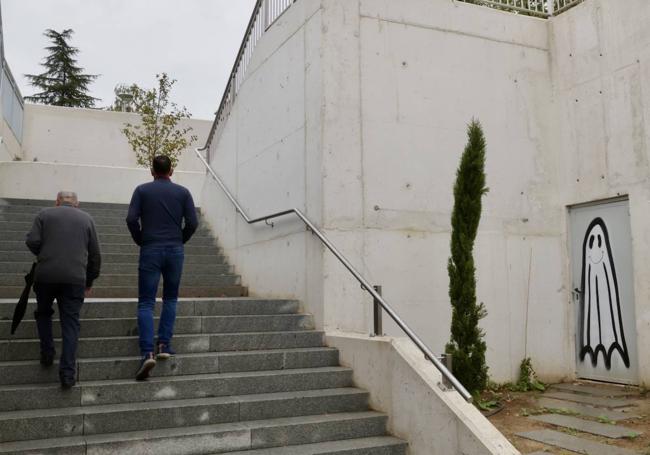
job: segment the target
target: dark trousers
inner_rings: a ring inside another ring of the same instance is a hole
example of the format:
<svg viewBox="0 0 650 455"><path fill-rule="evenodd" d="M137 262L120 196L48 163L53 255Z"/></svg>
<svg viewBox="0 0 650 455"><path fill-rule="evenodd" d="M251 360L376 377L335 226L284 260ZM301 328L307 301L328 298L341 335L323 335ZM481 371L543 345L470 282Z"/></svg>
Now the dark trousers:
<svg viewBox="0 0 650 455"><path fill-rule="evenodd" d="M163 305L158 330L158 343L169 344L173 335L176 314L176 310L184 258L184 246L145 246L140 249L139 266L139 282L138 322L140 350L143 356L154 351L154 310L157 291L161 275L163 279Z"/></svg>
<svg viewBox="0 0 650 455"><path fill-rule="evenodd" d="M35 283L34 288L37 299L37 308L35 315L40 341L41 353L53 354L55 350L52 327L53 303L55 299L58 305L62 336L62 349L59 367L59 374L62 379L76 379L76 356L80 326L80 310L84 300L84 286L65 284Z"/></svg>

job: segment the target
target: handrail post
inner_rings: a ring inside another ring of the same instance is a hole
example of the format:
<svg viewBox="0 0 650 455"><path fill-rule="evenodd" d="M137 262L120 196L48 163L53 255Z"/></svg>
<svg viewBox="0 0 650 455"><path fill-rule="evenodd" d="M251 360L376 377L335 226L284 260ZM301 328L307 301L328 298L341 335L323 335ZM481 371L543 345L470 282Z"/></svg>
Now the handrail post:
<svg viewBox="0 0 650 455"><path fill-rule="evenodd" d="M441 356L441 361L446 368L451 372L453 371L453 358L451 354L447 353L443 353ZM445 388L449 390L453 390L453 385L451 381L444 375L442 377L442 383Z"/></svg>
<svg viewBox="0 0 650 455"><path fill-rule="evenodd" d="M373 297L373 336L383 336L382 311L380 302L375 298ZM375 285L373 287L377 294L382 295L382 285Z"/></svg>

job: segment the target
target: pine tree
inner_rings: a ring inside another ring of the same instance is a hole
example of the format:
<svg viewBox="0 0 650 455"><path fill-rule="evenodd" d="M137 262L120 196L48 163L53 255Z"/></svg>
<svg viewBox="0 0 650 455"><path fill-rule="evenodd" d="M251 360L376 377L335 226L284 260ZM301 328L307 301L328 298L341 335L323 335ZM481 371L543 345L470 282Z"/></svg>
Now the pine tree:
<svg viewBox="0 0 650 455"><path fill-rule="evenodd" d="M478 323L487 314L483 304L476 303L476 283L473 253L474 244L481 216L483 195L487 192L485 170L485 152L486 144L480 123L473 119L468 128L468 140L457 173L454 189L454 205L452 216L451 256L448 262L449 286L449 294L452 307L451 339L446 348L447 353L452 355L453 373L468 390L474 394L484 389L487 384L487 368L485 360L486 345L483 340L484 334Z"/></svg>
<svg viewBox="0 0 650 455"><path fill-rule="evenodd" d="M37 87L41 91L25 98L28 101L44 104L71 107L81 107L86 108L93 107L97 98L88 95L89 84L96 79L98 75L83 74L83 68L78 66L75 56L79 53L79 49L69 45L68 41L74 32L69 28L59 33L49 28L43 34L52 41L52 45L44 49L50 53L41 64L47 70L39 75L25 75L33 86Z"/></svg>

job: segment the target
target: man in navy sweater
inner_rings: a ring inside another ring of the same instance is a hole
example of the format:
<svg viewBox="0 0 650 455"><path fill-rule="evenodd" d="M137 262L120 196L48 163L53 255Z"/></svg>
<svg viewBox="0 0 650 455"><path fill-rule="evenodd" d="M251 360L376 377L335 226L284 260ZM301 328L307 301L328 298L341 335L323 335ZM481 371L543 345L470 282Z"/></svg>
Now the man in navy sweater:
<svg viewBox="0 0 650 455"><path fill-rule="evenodd" d="M138 318L139 340L142 362L136 374L136 380L146 380L156 364L156 360L166 360L174 354L171 345L176 315L176 308L184 258L184 245L196 231L198 224L194 203L190 192L184 187L171 182L170 178L173 172L171 161L168 157L163 155L154 157L152 164L153 181L139 186L135 190L132 197L126 221L133 240L140 247L139 268L139 279ZM158 329L158 337L154 351L154 321L153 314L158 286L161 275L163 279L163 306Z"/></svg>

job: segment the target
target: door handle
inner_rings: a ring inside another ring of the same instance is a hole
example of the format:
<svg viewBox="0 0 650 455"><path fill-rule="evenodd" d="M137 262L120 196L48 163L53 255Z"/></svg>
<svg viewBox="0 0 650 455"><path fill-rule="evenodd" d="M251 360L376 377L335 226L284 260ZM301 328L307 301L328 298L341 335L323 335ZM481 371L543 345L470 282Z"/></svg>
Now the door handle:
<svg viewBox="0 0 650 455"><path fill-rule="evenodd" d="M575 300L580 300L580 295L581 297L582 291L578 288L577 287L573 289L572 292L573 295Z"/></svg>

